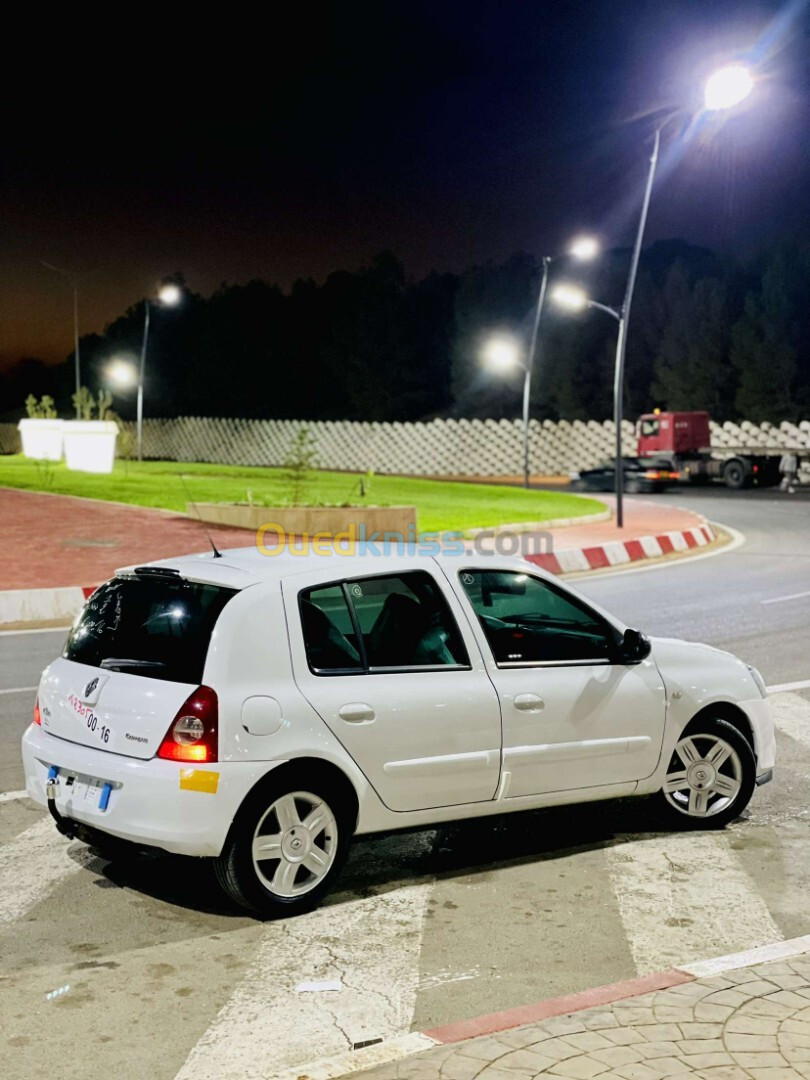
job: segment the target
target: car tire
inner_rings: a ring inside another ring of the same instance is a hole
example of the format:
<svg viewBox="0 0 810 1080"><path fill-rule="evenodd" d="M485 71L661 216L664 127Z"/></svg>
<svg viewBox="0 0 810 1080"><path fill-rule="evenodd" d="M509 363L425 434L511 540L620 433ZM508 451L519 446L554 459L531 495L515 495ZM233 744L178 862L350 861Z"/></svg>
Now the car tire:
<svg viewBox="0 0 810 1080"><path fill-rule="evenodd" d="M657 797L662 815L669 825L682 828L721 829L740 815L751 799L756 783L756 763L752 745L734 726L719 718L706 715L689 724L678 740L669 761L664 786Z"/></svg>
<svg viewBox="0 0 810 1080"><path fill-rule="evenodd" d="M351 820L341 803L340 793L320 776L307 780L306 775L286 771L277 777L272 775L247 798L236 817L221 855L214 860L215 873L222 888L238 905L262 917L286 917L309 911L318 905L337 877L348 853L352 829Z"/></svg>
<svg viewBox="0 0 810 1080"><path fill-rule="evenodd" d="M635 495L643 493L644 490L640 481L636 480L628 480L625 485L625 492L630 495Z"/></svg>

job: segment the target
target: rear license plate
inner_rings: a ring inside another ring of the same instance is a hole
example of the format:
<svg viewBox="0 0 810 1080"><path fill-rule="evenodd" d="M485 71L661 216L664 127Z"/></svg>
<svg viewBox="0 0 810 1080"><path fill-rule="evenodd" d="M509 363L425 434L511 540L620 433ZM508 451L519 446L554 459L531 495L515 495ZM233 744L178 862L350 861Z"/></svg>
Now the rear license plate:
<svg viewBox="0 0 810 1080"><path fill-rule="evenodd" d="M96 778L81 776L75 776L67 778L67 789L74 801L80 804L97 808L102 811L107 809L110 794L112 785L106 781Z"/></svg>

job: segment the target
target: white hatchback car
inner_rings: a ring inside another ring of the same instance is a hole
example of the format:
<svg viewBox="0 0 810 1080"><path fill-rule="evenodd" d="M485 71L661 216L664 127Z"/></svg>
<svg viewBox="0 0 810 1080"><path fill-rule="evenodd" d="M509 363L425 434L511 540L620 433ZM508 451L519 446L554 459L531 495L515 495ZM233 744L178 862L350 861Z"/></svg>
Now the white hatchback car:
<svg viewBox="0 0 810 1080"><path fill-rule="evenodd" d="M648 640L526 561L493 556L265 556L251 548L179 558L121 571L92 595L67 638L63 654L43 672L34 719L22 740L28 794L52 812L61 831L96 843L102 834L187 855L213 857L221 885L242 906L264 915L297 912L318 903L338 872L352 836L525 809L632 795L656 795L661 811L686 826L721 827L740 813L774 766L774 731L760 674L731 655L708 646L667 639Z"/></svg>

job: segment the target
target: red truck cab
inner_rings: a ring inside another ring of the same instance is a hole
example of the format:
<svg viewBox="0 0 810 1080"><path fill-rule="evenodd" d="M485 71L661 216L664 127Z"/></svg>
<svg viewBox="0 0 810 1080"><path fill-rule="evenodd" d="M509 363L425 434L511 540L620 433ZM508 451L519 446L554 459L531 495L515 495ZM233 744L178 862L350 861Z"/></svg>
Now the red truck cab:
<svg viewBox="0 0 810 1080"><path fill-rule="evenodd" d="M646 457L658 454L686 454L709 451L711 443L708 411L680 412L657 412L642 415L638 423L638 444L637 453L639 457Z"/></svg>

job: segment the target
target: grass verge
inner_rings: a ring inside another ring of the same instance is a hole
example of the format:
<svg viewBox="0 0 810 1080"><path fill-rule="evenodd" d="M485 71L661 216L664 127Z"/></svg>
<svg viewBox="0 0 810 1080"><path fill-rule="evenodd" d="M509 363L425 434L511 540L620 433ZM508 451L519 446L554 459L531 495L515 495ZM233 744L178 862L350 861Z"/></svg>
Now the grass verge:
<svg viewBox="0 0 810 1080"><path fill-rule="evenodd" d="M78 496L185 512L188 500L183 481L195 502L246 502L250 496L265 505L284 505L289 499L288 486L281 469L170 462L117 462L111 476L69 471L63 463L38 463L18 455L0 456L0 486ZM466 530L509 523L543 521L594 514L604 510L604 504L591 498L559 492L531 491L494 484L481 484L375 475L365 499L359 498L360 476L319 470L307 486L305 501L314 504L416 505L420 531Z"/></svg>

